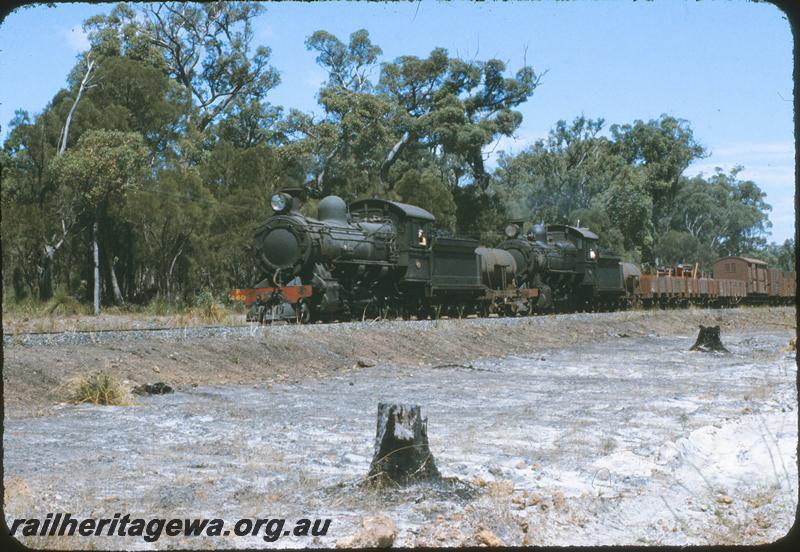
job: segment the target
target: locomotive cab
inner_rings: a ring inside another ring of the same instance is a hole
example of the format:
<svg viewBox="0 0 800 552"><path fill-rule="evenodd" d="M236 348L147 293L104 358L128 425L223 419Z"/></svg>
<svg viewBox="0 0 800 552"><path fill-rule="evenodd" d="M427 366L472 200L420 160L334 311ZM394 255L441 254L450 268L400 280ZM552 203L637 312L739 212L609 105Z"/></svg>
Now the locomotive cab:
<svg viewBox="0 0 800 552"><path fill-rule="evenodd" d="M472 293L482 289L479 268L479 260L475 252L479 242L474 240L444 236L434 232L435 217L428 211L415 206L393 201L377 199L363 199L350 203L350 213L355 221L365 221L381 217L391 218L397 230L397 240L396 247L398 255L397 264L404 272L399 282L400 287L408 291L412 289L424 289L423 294L428 297L442 294L456 289L460 292Z"/></svg>
<svg viewBox="0 0 800 552"><path fill-rule="evenodd" d="M599 238L595 233L586 228L564 225L551 224L546 226L547 243L555 245L565 251L571 252L577 264L590 263L597 260L598 253L597 242Z"/></svg>

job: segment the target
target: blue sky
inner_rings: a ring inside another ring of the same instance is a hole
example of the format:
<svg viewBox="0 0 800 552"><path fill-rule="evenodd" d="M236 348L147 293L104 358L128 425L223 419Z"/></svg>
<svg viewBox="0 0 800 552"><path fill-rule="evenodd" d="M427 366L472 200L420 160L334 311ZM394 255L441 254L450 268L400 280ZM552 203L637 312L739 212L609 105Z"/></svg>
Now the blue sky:
<svg viewBox="0 0 800 552"><path fill-rule="evenodd" d="M526 60L539 72L548 71L532 99L520 108L525 119L515 138L501 140L495 149L516 152L545 135L558 119L570 120L579 115L605 118L607 125L656 118L663 113L690 120L698 139L712 155L693 164L686 175L745 165L741 177L754 180L765 192L772 207L772 240L779 242L794 235L794 144L792 104L792 36L786 16L772 5L746 2L584 2L423 2L395 3L335 2L265 4L267 9L255 24L256 42L273 48L272 64L281 72L282 83L268 96L271 103L321 113L314 97L325 75L303 43L314 30L324 29L346 40L351 32L365 27L388 60L407 54L425 56L437 45L464 57L484 60L494 57L506 61L513 72ZM88 46L80 25L85 18L110 9L111 4L64 4L51 8L40 6L14 11L0 26L0 74L4 83L0 92L0 123L3 137L16 108L39 113L63 84L77 54Z"/></svg>

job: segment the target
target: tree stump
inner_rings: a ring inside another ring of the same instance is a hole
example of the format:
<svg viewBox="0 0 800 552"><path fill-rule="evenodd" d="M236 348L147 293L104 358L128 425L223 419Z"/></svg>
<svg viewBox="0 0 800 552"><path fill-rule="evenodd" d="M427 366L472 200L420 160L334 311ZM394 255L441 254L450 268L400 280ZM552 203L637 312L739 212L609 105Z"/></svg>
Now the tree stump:
<svg viewBox="0 0 800 552"><path fill-rule="evenodd" d="M439 480L441 476L435 465L434 459L429 447L427 432L427 419L422 418L419 405L411 405L379 403L377 415L377 425L374 455L369 472L369 479L376 482L390 482L400 486L415 482L427 480Z"/></svg>
<svg viewBox="0 0 800 552"><path fill-rule="evenodd" d="M700 330L696 342L689 350L695 351L710 352L715 351L728 352L722 343L720 337L720 326L708 326L708 327L700 325Z"/></svg>

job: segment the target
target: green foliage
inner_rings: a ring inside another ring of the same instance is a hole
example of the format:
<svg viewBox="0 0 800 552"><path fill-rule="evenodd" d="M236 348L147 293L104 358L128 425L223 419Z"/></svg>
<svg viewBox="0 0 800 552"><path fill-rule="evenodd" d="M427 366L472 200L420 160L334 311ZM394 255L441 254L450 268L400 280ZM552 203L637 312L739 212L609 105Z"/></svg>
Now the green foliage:
<svg viewBox="0 0 800 552"><path fill-rule="evenodd" d="M269 65L271 50L263 46L252 47L253 32L252 19L265 10L262 5L252 2L224 2L202 3L165 2L146 6L141 10L146 22L139 31L152 39L151 43L160 49L169 74L185 91L186 98L193 103L188 122L200 132L226 114L237 98L260 99L279 82L278 72Z"/></svg>
<svg viewBox="0 0 800 552"><path fill-rule="evenodd" d="M563 121L559 121L546 140L538 140L533 146L514 157L501 155L494 177L494 187L514 209L516 216L532 215L534 219L556 223L567 222L568 215L572 210L589 208L594 197L614 183L625 165L613 159L607 140L598 136L604 123L602 119L592 120L580 116L569 126Z"/></svg>
<svg viewBox="0 0 800 552"><path fill-rule="evenodd" d="M382 50L371 42L368 31L361 29L351 34L349 43L345 45L335 36L325 31L317 31L305 41L307 49L319 52L316 60L319 65L326 68L329 73L328 88L341 89L357 92L367 90L372 86L368 78L370 69L374 66Z"/></svg>
<svg viewBox="0 0 800 552"><path fill-rule="evenodd" d="M603 120L579 116L569 123L559 120L548 135L517 155L500 154L497 168L490 174L487 151L499 138L512 136L523 121L517 107L530 100L541 79L530 66L513 71L498 59L466 60L437 47L426 56L401 55L389 61L363 28L343 40L324 30L316 31L304 43L328 75L317 95L323 114L315 116L268 103L269 91L280 81L268 48L254 43L253 18L265 9L258 2L169 3L117 5L108 13L84 21L91 47L80 55L64 86L41 113L16 112L0 156L5 304L77 312L76 298L86 299L93 279L91 227L98 223L102 294L106 304L114 301L112 281L116 279L127 308L156 313L177 312L213 321L228 290L261 280L248 249L254 228L270 213L269 198L277 189L308 185L322 195L336 193L347 201L365 197L385 197L421 206L435 214L440 228L496 245L508 217L553 223L581 223L599 234L602 245L633 261L664 264L699 261L705 265L723 254L749 254L785 268L794 267L794 242L767 245L764 236L770 225L763 193L754 182L738 179L739 170L688 179L683 174L688 164L705 154L687 121L664 115L655 120L606 126ZM317 199L310 199L302 211L315 217Z"/></svg>
<svg viewBox="0 0 800 552"><path fill-rule="evenodd" d="M706 269L718 256L749 253L757 256L765 247L764 233L770 226L767 216L770 207L764 203L764 194L754 182L737 180L740 167L726 175L719 171L711 177L686 178L682 174L690 162L704 154L703 148L695 142L689 122L666 116L647 123L638 120L632 125L611 125L609 138L600 135L605 122L580 116L570 124L560 120L546 138L515 156L501 154L491 187L504 202L512 216L538 221L575 223L578 218L601 237L601 244L614 250L628 260L658 265L700 261Z"/></svg>
<svg viewBox="0 0 800 552"><path fill-rule="evenodd" d="M141 185L146 170L147 152L141 134L102 130L92 130L83 135L74 149L53 160L50 168L57 180L74 191L78 203L83 209L94 211L127 192Z"/></svg>
<svg viewBox="0 0 800 552"><path fill-rule="evenodd" d="M495 243L501 240L498 230L502 228L507 218L505 210L500 198L494 195L484 193L475 185L467 185L453 190L453 197L457 207L456 218L456 230L458 234L479 239L484 243Z"/></svg>
<svg viewBox="0 0 800 552"><path fill-rule="evenodd" d="M678 191L683 173L692 161L706 156L705 149L695 140L690 122L662 114L659 119L646 122L638 120L631 125L611 125L610 130L614 145L614 152L622 157L627 163L643 173L645 183L653 202L652 219L654 231L660 233L668 230L670 218L668 212Z"/></svg>
<svg viewBox="0 0 800 552"><path fill-rule="evenodd" d="M153 182L131 194L122 215L126 221L131 223L137 237L136 246L142 266L139 278L154 283L159 294L171 299L176 289L197 282L194 276L203 264L203 259L197 257L205 252L202 242L211 222L207 214L215 209L216 202L195 171L190 169L175 169L161 172ZM176 280L184 286L175 286Z"/></svg>
<svg viewBox="0 0 800 552"><path fill-rule="evenodd" d="M796 249L794 239L788 239L782 244L771 243L762 250L758 251L758 255L764 260L768 262L770 266L787 271L795 271L796 261Z"/></svg>
<svg viewBox="0 0 800 552"><path fill-rule="evenodd" d="M385 180L389 179L389 170L400 154L423 147L437 157L440 165L449 157L459 162L452 172L455 186L465 174L484 191L489 185L489 176L484 165L483 148L502 136L511 136L521 122L522 116L513 109L527 100L539 84L539 79L531 67L522 67L513 77L504 77L505 63L494 58L484 62L451 58L446 50L437 47L424 60L415 56L402 56L382 66L379 88L397 107L392 114L392 123L397 129L393 143L381 166L381 177Z"/></svg>
<svg viewBox="0 0 800 552"><path fill-rule="evenodd" d="M625 251L623 234L617 226L612 221L607 211L600 207L573 210L569 216L569 220L574 224L590 229L599 236L599 246L614 252L620 252Z"/></svg>
<svg viewBox="0 0 800 552"><path fill-rule="evenodd" d="M395 187L395 191L402 202L426 207L436 217L438 226L444 229L453 230L455 226L456 207L453 196L444 184L440 176L431 171L426 171L422 174L414 168L406 172Z"/></svg>
<svg viewBox="0 0 800 552"><path fill-rule="evenodd" d="M690 179L681 179L672 205L667 213L671 228L693 237L697 245L693 250L705 263L706 268L714 256L752 254L759 257L757 252L764 249L766 241L762 234L771 226L766 213L772 208L764 202L765 195L753 181L742 181L736 178L742 167L736 167L728 175L719 170L708 179L701 176ZM661 241L656 241L656 252L661 257Z"/></svg>

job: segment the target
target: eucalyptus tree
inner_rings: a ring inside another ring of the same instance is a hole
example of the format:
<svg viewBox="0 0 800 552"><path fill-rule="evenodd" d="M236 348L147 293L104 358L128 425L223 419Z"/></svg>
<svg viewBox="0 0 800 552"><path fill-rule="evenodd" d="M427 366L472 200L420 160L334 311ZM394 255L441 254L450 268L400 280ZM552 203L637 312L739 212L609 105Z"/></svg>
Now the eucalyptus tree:
<svg viewBox="0 0 800 552"><path fill-rule="evenodd" d="M123 201L125 194L141 185L146 175L147 167L147 150L141 134L115 131L92 130L85 133L74 147L52 161L51 169L57 181L72 192L76 210L91 222L94 277L93 301L95 314L99 314L100 302L100 269L99 224L111 204ZM112 284L115 298L122 299L112 264L111 270Z"/></svg>
<svg viewBox="0 0 800 552"><path fill-rule="evenodd" d="M594 120L579 116L570 124L560 119L545 139L537 140L533 145L515 156L501 154L495 174L495 187L508 199L511 207L516 204L514 216L532 216L535 220L544 219L550 222L568 222L569 213L576 209L587 209L595 196L607 187L614 178L609 178L608 164L612 156L606 139L599 136L605 122L601 119Z"/></svg>
<svg viewBox="0 0 800 552"><path fill-rule="evenodd" d="M217 1L205 3L164 2L143 5L140 12L145 20L137 31L161 51L169 76L180 84L192 107L188 117L190 127L200 132L227 114L232 105L241 98L262 100L267 92L279 83L279 74L270 64L271 51L267 46L253 46L253 19L264 11L263 5L253 2L231 2Z"/></svg>
<svg viewBox="0 0 800 552"><path fill-rule="evenodd" d="M524 66L512 77L505 77L506 65L501 60L469 61L450 56L444 48L435 48L426 59L415 56L403 56L382 65L379 90L392 99L395 108L392 113L393 142L382 160L380 172L382 182L390 189L393 185L391 170L398 159L407 151L426 150L442 163L450 157L459 162L452 167L451 186L458 186L465 175L484 192L490 180L485 167L485 148L502 136L512 136L522 122L522 115L515 108L529 99L541 80L530 66Z"/></svg>
<svg viewBox="0 0 800 552"><path fill-rule="evenodd" d="M324 118L316 120L309 116L294 117L304 137L305 151L311 155L315 167L312 183L321 194L335 192L348 197L363 195L379 195L429 204L432 197L440 199L439 217L443 226L453 228L463 227L478 232L472 225L482 217L472 217L473 205L487 203L493 209L501 208L498 201L482 202L470 196L486 193L489 179L485 165L486 147L502 136L510 136L519 127L522 115L513 109L528 99L539 84L539 79L530 67L523 67L512 77L505 76L506 66L500 60L467 61L451 56L443 48L437 48L426 58L405 56L380 64L379 78L374 82L382 49L371 42L367 31L359 30L350 35L347 43L325 31L317 31L306 42L307 48L317 52L317 62L328 73L318 97L325 113Z"/></svg>
<svg viewBox="0 0 800 552"><path fill-rule="evenodd" d="M317 52L316 61L328 74L318 94L318 100L324 111L324 118L316 120L311 116L294 113L293 118L297 130L303 137L306 151L310 153L314 163L312 185L321 196L334 192L349 199L374 193L377 188L377 169L382 152L389 139L388 115L392 106L386 97L376 92L371 77L377 66L382 50L372 42L367 31L362 29L353 32L346 44L330 33L319 30L306 39L306 49Z"/></svg>
<svg viewBox="0 0 800 552"><path fill-rule="evenodd" d="M677 231L684 232L720 255L735 255L748 254L766 247L765 233L772 226L767 216L772 207L765 202L766 194L752 181L737 178L743 167L735 167L727 173L719 169L707 179L701 175L682 179L670 212L671 228Z"/></svg>
<svg viewBox="0 0 800 552"><path fill-rule="evenodd" d="M689 121L662 114L658 119L645 122L638 120L631 124L611 125L610 132L615 153L621 155L629 165L642 172L653 202L652 217L652 225L656 234L668 231L670 223L669 211L677 193L683 173L693 161L706 155L705 149L695 138Z"/></svg>

